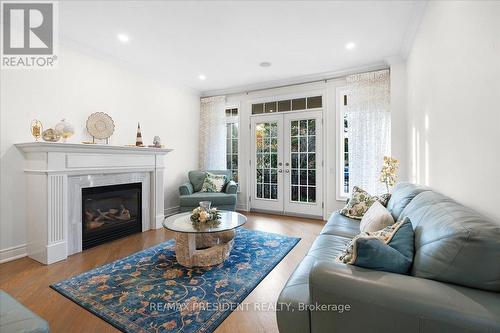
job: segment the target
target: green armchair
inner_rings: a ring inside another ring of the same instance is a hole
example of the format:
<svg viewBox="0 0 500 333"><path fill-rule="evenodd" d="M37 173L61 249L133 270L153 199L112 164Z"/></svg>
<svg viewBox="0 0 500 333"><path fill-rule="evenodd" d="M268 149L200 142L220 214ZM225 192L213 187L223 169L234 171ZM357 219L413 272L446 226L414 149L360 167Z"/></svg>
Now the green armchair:
<svg viewBox="0 0 500 333"><path fill-rule="evenodd" d="M208 172L219 175L225 175L229 181L226 184L222 192L200 192L207 172L194 170L188 173L189 182L184 184L179 187L180 199L180 208L181 212L188 212L199 206L200 201L212 201L212 207L217 207L217 209L234 211L236 208L238 184L232 180L232 175L230 170L206 170Z"/></svg>

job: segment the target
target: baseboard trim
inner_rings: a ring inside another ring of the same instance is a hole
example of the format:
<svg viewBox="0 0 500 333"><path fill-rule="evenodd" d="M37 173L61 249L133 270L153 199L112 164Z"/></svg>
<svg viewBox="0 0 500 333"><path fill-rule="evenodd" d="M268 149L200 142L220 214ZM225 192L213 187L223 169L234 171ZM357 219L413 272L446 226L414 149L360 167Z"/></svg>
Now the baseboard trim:
<svg viewBox="0 0 500 333"><path fill-rule="evenodd" d="M296 213L271 211L272 210L265 210L252 208L250 211L252 212L261 213L267 214L284 216L299 217L311 219L320 220L324 221L324 220L323 216Z"/></svg>
<svg viewBox="0 0 500 333"><path fill-rule="evenodd" d="M173 206L175 207L165 208L164 211L164 215L166 216L170 216L176 214L180 212L180 206Z"/></svg>
<svg viewBox="0 0 500 333"><path fill-rule="evenodd" d="M242 204L237 204L236 209L238 211L248 211L248 207L246 205Z"/></svg>
<svg viewBox="0 0 500 333"><path fill-rule="evenodd" d="M0 264L18 259L22 258L27 256L27 248L26 244L21 244L23 245L20 245L3 249L0 250Z"/></svg>

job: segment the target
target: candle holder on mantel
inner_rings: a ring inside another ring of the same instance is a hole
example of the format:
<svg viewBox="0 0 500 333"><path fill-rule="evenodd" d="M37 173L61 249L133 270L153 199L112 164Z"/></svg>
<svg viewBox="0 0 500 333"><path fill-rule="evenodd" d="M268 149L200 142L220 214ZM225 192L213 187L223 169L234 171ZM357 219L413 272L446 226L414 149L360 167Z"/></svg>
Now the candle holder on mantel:
<svg viewBox="0 0 500 333"><path fill-rule="evenodd" d="M43 128L42 122L36 119L33 119L31 122L30 129L31 135L35 138L35 142L39 142L39 140L42 136Z"/></svg>

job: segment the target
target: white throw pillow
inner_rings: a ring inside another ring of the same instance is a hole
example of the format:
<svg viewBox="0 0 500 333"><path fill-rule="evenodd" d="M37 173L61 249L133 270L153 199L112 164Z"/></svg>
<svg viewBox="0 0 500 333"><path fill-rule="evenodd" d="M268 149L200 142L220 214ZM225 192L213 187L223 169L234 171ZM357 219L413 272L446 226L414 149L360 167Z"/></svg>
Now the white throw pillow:
<svg viewBox="0 0 500 333"><path fill-rule="evenodd" d="M366 212L362 218L360 224L360 232L374 232L383 229L388 226L394 224L394 220L392 216L388 210L379 202L375 201Z"/></svg>

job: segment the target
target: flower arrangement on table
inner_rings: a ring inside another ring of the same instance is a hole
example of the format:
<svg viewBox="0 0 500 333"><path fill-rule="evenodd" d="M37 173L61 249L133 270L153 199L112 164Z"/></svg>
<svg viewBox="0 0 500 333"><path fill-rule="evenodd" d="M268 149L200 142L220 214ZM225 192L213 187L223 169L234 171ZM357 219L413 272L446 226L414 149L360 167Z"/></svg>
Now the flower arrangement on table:
<svg viewBox="0 0 500 333"><path fill-rule="evenodd" d="M384 156L384 160L382 168L380 175L380 181L386 185L387 191L389 193L389 189L390 187L395 185L397 178L397 173L399 165L399 161L396 159L388 156Z"/></svg>
<svg viewBox="0 0 500 333"><path fill-rule="evenodd" d="M220 211L216 208L212 208L207 210L201 207L196 207L192 212L190 219L192 223L195 227L207 226L208 227L214 227L220 224L220 219L221 215Z"/></svg>

